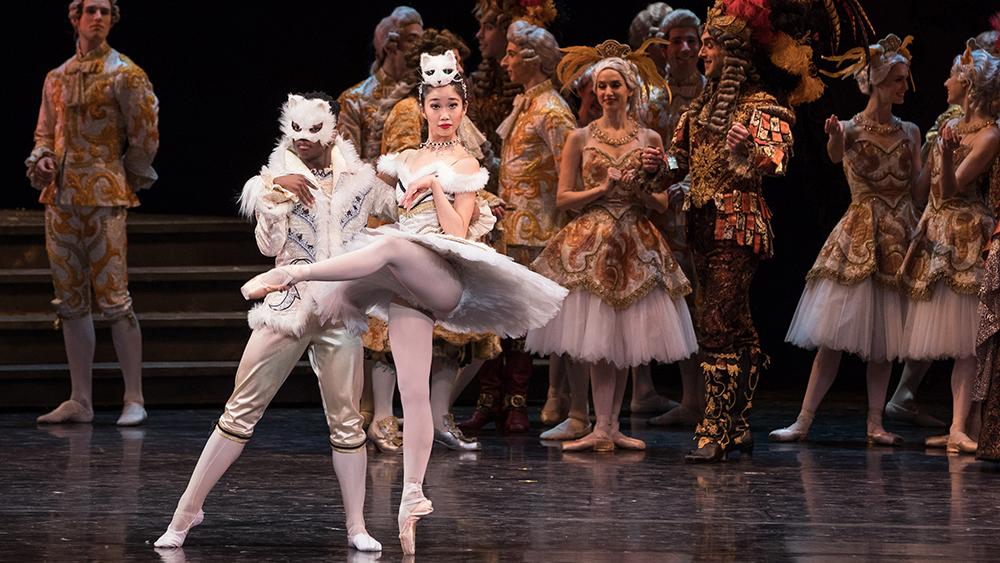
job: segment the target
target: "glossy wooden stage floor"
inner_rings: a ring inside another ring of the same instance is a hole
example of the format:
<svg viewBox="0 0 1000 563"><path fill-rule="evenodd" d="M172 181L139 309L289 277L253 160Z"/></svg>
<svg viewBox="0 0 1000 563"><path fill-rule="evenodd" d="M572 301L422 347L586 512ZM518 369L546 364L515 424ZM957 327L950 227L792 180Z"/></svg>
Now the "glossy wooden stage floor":
<svg viewBox="0 0 1000 563"><path fill-rule="evenodd" d="M483 435L481 453L461 453L435 448L424 489L437 510L417 527L417 561L568 562L932 560L982 561L1000 558L1000 467L922 448L929 431L889 424L908 440L904 448L868 447L864 441L863 397L826 402L806 444L769 444L766 432L791 422L798 406L790 399L760 395L753 422L758 445L754 458L708 466L684 465L682 456L691 446L690 431L651 429L635 418L630 432L648 442L648 451L567 454L538 442L539 425L526 436ZM402 458L385 454L370 454L366 511L369 531L386 546L381 556L347 550L340 495L331 465L321 410L316 408L268 410L249 446L207 499L205 522L191 532L183 549L155 551L151 544L165 528L219 410L154 410L143 428L115 428L116 413L99 412L93 424L36 428L35 413L0 413L3 477L0 481L0 558L3 562L136 561L167 562L404 561L396 536L396 509L401 488Z"/></svg>

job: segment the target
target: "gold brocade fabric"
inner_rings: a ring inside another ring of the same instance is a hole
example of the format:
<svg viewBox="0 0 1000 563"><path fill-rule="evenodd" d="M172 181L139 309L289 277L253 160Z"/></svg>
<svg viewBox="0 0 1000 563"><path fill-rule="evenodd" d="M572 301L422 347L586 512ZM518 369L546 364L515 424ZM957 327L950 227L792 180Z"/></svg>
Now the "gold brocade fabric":
<svg viewBox="0 0 1000 563"><path fill-rule="evenodd" d="M352 142L363 160L373 164L380 155L367 144L373 120L376 114L380 100L391 93L396 83L380 68L375 74L341 93L337 100L341 103L341 109L337 125L338 130L342 136ZM373 147L380 146L381 142Z"/></svg>
<svg viewBox="0 0 1000 563"><path fill-rule="evenodd" d="M532 264L534 270L571 290L583 287L619 312L629 308L658 286L663 289L675 300L691 292L691 287L674 258L670 249L656 228L646 217L644 203L619 181L613 191L583 208L579 215L554 236L549 244ZM585 187L589 189L598 185L606 179L609 166L624 170L637 169L640 165L641 146L632 150L616 161L598 147L586 146L583 153L582 172Z"/></svg>
<svg viewBox="0 0 1000 563"><path fill-rule="evenodd" d="M773 234L770 224L770 211L764 202L761 191L762 175L782 175L789 159L793 142L790 132L791 111L777 105L776 99L760 89L747 86L737 100L732 113L732 121L744 124L752 134L750 157L743 162L734 162L726 145L726 136L713 133L705 127L713 103L706 103L697 117L685 111L678 124L667 154L676 160L680 173L689 172L691 177L691 188L686 198L685 209L692 207L700 208L711 202L717 208L715 234L716 240L732 240L743 246L749 246L764 258L773 254Z"/></svg>
<svg viewBox="0 0 1000 563"><path fill-rule="evenodd" d="M664 145L668 147L677 124L683 112L692 101L702 94L706 80L700 73L696 72L682 81L678 81L667 75L667 82L671 89L672 101L666 90L658 88L653 89L643 111L639 112L639 122L644 126L658 133L663 141Z"/></svg>
<svg viewBox="0 0 1000 563"><path fill-rule="evenodd" d="M852 202L845 214L832 231L806 278L824 277L845 286L855 285L871 276L876 287L889 290L900 290L900 272L918 216L910 194L913 172L913 146L907 138L896 141L888 151L870 139L858 139L844 157L843 165L851 190Z"/></svg>
<svg viewBox="0 0 1000 563"><path fill-rule="evenodd" d="M902 280L906 292L911 299L926 301L931 299L936 281L943 280L951 290L959 294L974 295L979 291L984 269L981 253L996 224L996 219L984 203L983 192L988 182L992 161L978 178L960 189L955 196L944 201L940 200L941 158L940 138L932 146L927 165L931 167L931 186L929 202L922 216L904 261ZM952 153L956 170L969 153L968 146L962 145Z"/></svg>
<svg viewBox="0 0 1000 563"><path fill-rule="evenodd" d="M158 101L145 72L127 57L113 49L106 43L84 55L78 54L47 74L34 138L35 144L27 162L29 177L42 157L52 157L57 167L55 180L47 186L32 184L42 191L39 202L63 206L134 207L140 205L136 191L150 187L157 177L151 165L158 148Z"/></svg>
<svg viewBox="0 0 1000 563"><path fill-rule="evenodd" d="M506 245L545 246L551 238L566 222L565 214L556 208L556 198L560 160L566 136L575 126L575 120L569 107L556 91L550 81L546 81L525 92L526 105L514 124L508 138L504 140L499 177L499 196L515 208L504 213L503 224Z"/></svg>
<svg viewBox="0 0 1000 563"><path fill-rule="evenodd" d="M381 154L397 153L407 149L419 149L422 139L423 120L421 115L419 102L416 97L407 97L397 103L390 112L386 119L381 146Z"/></svg>

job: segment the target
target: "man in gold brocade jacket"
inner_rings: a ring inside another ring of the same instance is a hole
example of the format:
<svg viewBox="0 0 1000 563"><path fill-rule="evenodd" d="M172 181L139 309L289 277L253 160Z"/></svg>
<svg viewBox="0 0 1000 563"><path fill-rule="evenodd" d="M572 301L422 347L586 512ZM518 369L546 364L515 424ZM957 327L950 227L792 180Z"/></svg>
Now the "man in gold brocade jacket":
<svg viewBox="0 0 1000 563"><path fill-rule="evenodd" d="M376 51L376 61L372 63L371 76L340 94L338 101L342 106L337 128L342 137L352 142L363 160L373 165L381 154L382 134L382 124L377 115L380 100L389 95L406 70L405 55L411 45L423 35L423 24L420 14L412 8L399 5L390 15L382 19L376 28L374 36L374 44Z"/></svg>
<svg viewBox="0 0 1000 563"><path fill-rule="evenodd" d="M513 110L497 130L503 142L499 179L499 195L510 207L502 216L507 255L526 266L533 261L555 233L566 224L565 214L556 207L559 161L567 133L576 126L572 111L555 89L550 79L562 57L552 33L519 19L509 26L507 50L501 64L513 82L524 86L525 92L515 98ZM528 386L531 370L531 356L523 351L523 342L507 342L502 357L486 364L480 372L482 390L476 412L472 418L459 424L462 429L477 430L494 419L508 432L524 432L530 427L525 411Z"/></svg>
<svg viewBox="0 0 1000 563"><path fill-rule="evenodd" d="M72 383L72 397L50 413L38 418L40 423L90 422L93 417L91 382L95 339L91 311L91 291L95 294L98 307L110 323L114 344L125 382L124 409L118 425L137 425L146 418L141 381L141 336L127 287L126 244L126 209L140 205L136 192L149 187L158 178L151 164L158 148L158 102L145 72L125 56L110 47L105 38L120 16L115 0L80 0L70 3L69 16L77 36L77 54L47 74L34 138L36 143L26 163L32 186L42 191L39 201L45 205L46 245L52 273L57 314L63 330Z"/></svg>

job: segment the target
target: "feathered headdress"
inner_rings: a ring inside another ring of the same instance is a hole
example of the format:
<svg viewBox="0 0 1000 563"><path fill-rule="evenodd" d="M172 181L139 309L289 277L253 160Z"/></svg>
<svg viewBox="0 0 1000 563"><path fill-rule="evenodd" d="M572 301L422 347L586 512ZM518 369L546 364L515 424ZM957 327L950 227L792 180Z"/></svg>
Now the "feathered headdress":
<svg viewBox="0 0 1000 563"><path fill-rule="evenodd" d="M838 68L843 64L849 62L848 66L835 72L819 71L824 75L836 78L841 77L854 76L860 84L878 85L885 78L897 56L901 56L909 63L912 57L907 47L913 40L913 36L906 36L902 41L895 35L891 33L876 44L865 47L856 47L839 56L823 57L825 59L836 63ZM913 86L912 73L909 78Z"/></svg>
<svg viewBox="0 0 1000 563"><path fill-rule="evenodd" d="M634 52L629 46L610 39L595 47L581 46L569 47L561 49L564 55L557 67L556 74L557 78L563 85L564 90L598 61L610 58L619 58L633 66L637 74L636 78L640 86L640 97L646 100L656 87L667 91L668 96L672 99L669 87L662 76L658 73L655 64L647 53L649 46L655 43L668 43L663 38L649 38Z"/></svg>
<svg viewBox="0 0 1000 563"><path fill-rule="evenodd" d="M814 101L822 95L825 85L817 75L817 70L813 61L813 49L809 42L813 32L807 30L791 31L774 24L786 17L786 13L804 13L821 1L832 33L831 45L834 52L839 48L841 25L838 8L847 14L855 39L860 35L867 45L867 34L872 28L858 0L716 0L715 5L708 10L706 26L722 30L753 44L766 53L771 63L798 79L798 84L788 95L788 104L793 106Z"/></svg>
<svg viewBox="0 0 1000 563"><path fill-rule="evenodd" d="M490 10L494 10L505 20L509 18L508 25L514 21L523 20L538 27L545 28L557 18L558 12L552 0L478 0L474 10L475 14L484 13Z"/></svg>

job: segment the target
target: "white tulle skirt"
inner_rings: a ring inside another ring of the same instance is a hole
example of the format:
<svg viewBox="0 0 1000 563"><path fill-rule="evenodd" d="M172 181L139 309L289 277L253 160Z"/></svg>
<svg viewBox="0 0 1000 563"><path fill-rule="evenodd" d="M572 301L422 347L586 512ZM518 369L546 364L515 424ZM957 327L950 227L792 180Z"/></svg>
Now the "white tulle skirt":
<svg viewBox="0 0 1000 563"><path fill-rule="evenodd" d="M462 282L463 292L458 306L447 316L436 318L436 324L447 330L458 333L494 333L502 336L521 337L530 329L542 326L556 315L567 292L565 288L517 263L485 245L446 235L409 233L399 230L398 225L386 225L375 229L366 229L347 245L345 251L362 250L380 237L393 236L409 240L435 252L447 260ZM417 306L416 301L386 266L372 275L346 282L326 282L327 288L319 299L321 320L343 320L356 329L366 330L366 313L387 321L389 306L395 294Z"/></svg>
<svg viewBox="0 0 1000 563"><path fill-rule="evenodd" d="M623 311L617 311L590 292L582 288L573 291L565 300L559 313L544 327L528 331L525 349L542 355L566 353L574 358L593 363L603 360L612 363L620 368L645 364L654 359L661 362L670 363L689 357L698 350L697 341L686 302L683 298L674 300L661 288L654 289L644 298Z"/></svg>
<svg viewBox="0 0 1000 563"><path fill-rule="evenodd" d="M899 293L875 287L870 277L852 286L845 286L826 278L818 277L809 280L802 294L785 339L785 341L806 349L815 349L821 346L856 354L866 361L873 360L889 360L901 357L904 340L904 318L906 301Z"/></svg>
<svg viewBox="0 0 1000 563"><path fill-rule="evenodd" d="M909 302L904 337L904 347L903 358L928 360L950 358L962 358L975 355L975 344L980 323L979 300L977 295L958 294L951 290L942 279L935 283L931 301L919 301L913 300Z"/></svg>

